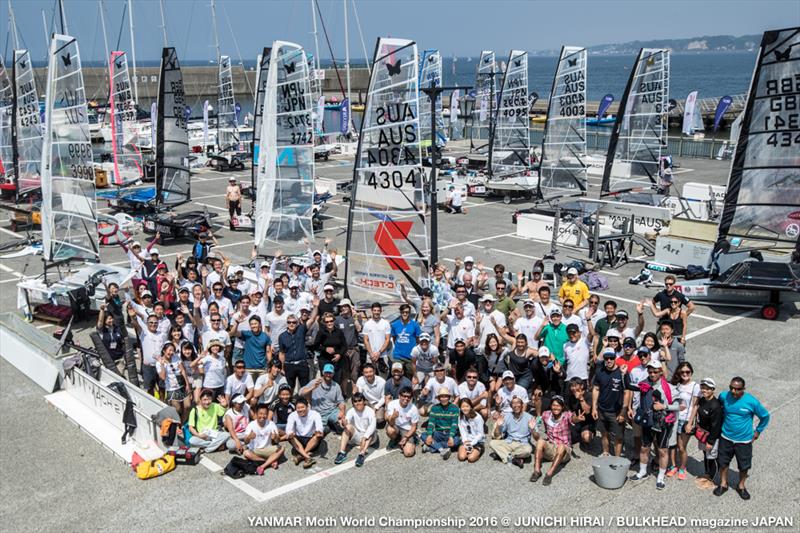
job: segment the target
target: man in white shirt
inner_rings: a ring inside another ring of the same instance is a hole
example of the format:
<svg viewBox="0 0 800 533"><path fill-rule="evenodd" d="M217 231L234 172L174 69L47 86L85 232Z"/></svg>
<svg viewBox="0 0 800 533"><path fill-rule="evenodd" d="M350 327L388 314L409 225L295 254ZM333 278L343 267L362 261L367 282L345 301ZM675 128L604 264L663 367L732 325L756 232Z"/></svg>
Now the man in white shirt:
<svg viewBox="0 0 800 533"><path fill-rule="evenodd" d="M458 385L458 393L459 397L469 399L474 410L479 413L484 420L488 420L489 414L488 403L489 393L486 389L485 385L478 380L478 372L473 369L469 369L465 376L465 381Z"/></svg>
<svg viewBox="0 0 800 533"><path fill-rule="evenodd" d="M315 411L309 408L308 400L300 396L295 403L295 411L288 415L285 438L292 444L295 455L294 460L295 466L302 462L305 469L311 468L316 462L312 455L323 438L323 428L321 416Z"/></svg>
<svg viewBox="0 0 800 533"><path fill-rule="evenodd" d="M574 378L578 378L584 382L584 386L588 389L588 366L590 358L591 346L590 342L577 325L573 324L569 324L566 329L569 340L564 346L564 353L566 365L566 381L570 381Z"/></svg>
<svg viewBox="0 0 800 533"><path fill-rule="evenodd" d="M273 359L268 362L268 370L257 378L254 387L254 391L251 400L251 404L262 403L270 406L274 401L278 399L278 393L282 385L286 385L287 381L281 370L281 364L279 360Z"/></svg>
<svg viewBox="0 0 800 533"><path fill-rule="evenodd" d="M367 351L367 362L371 362L374 366L378 363L379 359L387 360L391 337L391 325L387 320L381 317L382 311L382 305L376 301L371 307L371 318L363 322L362 331L364 344Z"/></svg>
<svg viewBox="0 0 800 533"><path fill-rule="evenodd" d="M365 461L367 449L375 441L376 421L374 411L369 407L363 394L355 393L352 398L353 407L348 410L345 416L345 426L340 441L340 450L334 461L335 464L341 464L346 460L348 443L358 447L358 456L355 463L357 467L363 466Z"/></svg>
<svg viewBox="0 0 800 533"><path fill-rule="evenodd" d="M421 416L427 416L434 404L438 403L436 395L441 388L447 388L453 401L456 405L459 399L458 383L451 377L445 375L445 366L439 363L434 366L434 377L430 378L420 393L419 400L420 405L419 410Z"/></svg>
<svg viewBox="0 0 800 533"><path fill-rule="evenodd" d="M251 301L249 296L245 295L239 300L239 310L232 315L231 319L238 322L237 330L240 332L250 330L249 321L250 317L256 314L250 303ZM243 359L244 342L241 336L237 336L233 341L233 360Z"/></svg>
<svg viewBox="0 0 800 533"><path fill-rule="evenodd" d="M399 391L398 398L389 402L386 411L386 435L391 440L387 444L387 449L398 447L402 450L405 457L414 457L417 438L416 433L420 417L417 407L412 403L413 393L409 386Z"/></svg>
<svg viewBox="0 0 800 533"><path fill-rule="evenodd" d="M503 385L498 390L495 396L495 409L500 412L505 416L510 415L512 411L511 406L511 402L515 397L521 399L523 404L527 406L529 399L528 393L526 389L516 383L514 375L510 370L505 370L501 376Z"/></svg>
<svg viewBox="0 0 800 533"><path fill-rule="evenodd" d="M280 444L278 430L274 422L268 420L269 405L259 403L256 409L256 419L249 423L245 431L244 441L247 447L243 454L246 459L262 463L257 469L258 475L263 475L266 468L272 467L277 469L279 460L283 454L283 449Z"/></svg>
<svg viewBox="0 0 800 533"><path fill-rule="evenodd" d="M463 198L460 190L453 186L451 186L446 203L446 208L447 212L452 214L461 213L466 214L462 207L463 205Z"/></svg>
<svg viewBox="0 0 800 533"><path fill-rule="evenodd" d="M353 389L354 394L359 393L363 394L369 406L374 410L377 425L382 426L385 420L385 412L384 405L385 401L384 390L386 380L380 376L376 375L375 367L370 363L366 363L362 370L362 376L359 377Z"/></svg>
<svg viewBox="0 0 800 533"><path fill-rule="evenodd" d="M219 306L219 313L228 320L233 312L234 307L230 299L229 299L223 295L224 285L220 282L215 282L212 287L212 294L207 299L207 305L216 302Z"/></svg>
<svg viewBox="0 0 800 533"><path fill-rule="evenodd" d="M463 340L468 348L475 345L475 324L473 319L465 315L463 307L460 303L452 302L451 307L453 314L449 317L443 314L442 319L447 321L448 328L447 343L448 350L454 350L456 340Z"/></svg>
<svg viewBox="0 0 800 533"><path fill-rule="evenodd" d="M539 342L535 337L544 319L536 313L536 309L537 303L530 299L525 299L523 305L523 316L518 317L513 324L514 336L521 334L526 337L529 347L536 348Z"/></svg>
<svg viewBox="0 0 800 533"><path fill-rule="evenodd" d="M210 328L203 331L201 339L203 349L207 351L210 341L215 339L221 341L226 350L224 351L228 352L231 345L230 337L228 333L224 328L221 315L217 313L210 315Z"/></svg>
<svg viewBox="0 0 800 533"><path fill-rule="evenodd" d="M254 386L252 376L246 371L244 360L239 360L234 363L234 372L226 378L225 389L227 404L230 405L232 398L239 395L243 396L246 400L250 400L253 394Z"/></svg>
<svg viewBox="0 0 800 533"><path fill-rule="evenodd" d="M549 320L551 312L555 309L560 309L560 306L555 302L550 299L551 291L549 286L544 285L538 288L539 301L536 302L535 309L536 315L545 320Z"/></svg>
<svg viewBox="0 0 800 533"><path fill-rule="evenodd" d="M158 331L158 318L152 315L144 321L136 315L136 310L129 306L128 311L129 316L139 337L141 349L141 370L143 381L142 387L150 394L152 395L157 386L161 387L159 377L156 368L156 361L160 357L162 348L168 339L168 334ZM163 398L164 391L160 389Z"/></svg>
<svg viewBox="0 0 800 533"><path fill-rule="evenodd" d="M580 331L584 336L588 334L588 328L584 319L574 312L574 303L571 299L567 298L562 302L562 317L561 321L567 326L573 324L579 327Z"/></svg>
<svg viewBox="0 0 800 533"><path fill-rule="evenodd" d="M505 315L494 308L495 297L490 294L486 294L481 298L482 312L478 314L479 324L478 329L481 334L476 347L478 352L482 353L488 336L491 334L497 335L498 339L503 339L501 332L505 332L507 323Z"/></svg>
<svg viewBox="0 0 800 533"><path fill-rule="evenodd" d="M280 334L287 330L287 321L289 314L284 308L285 304L283 298L276 297L273 302L273 309L266 316L267 333L268 333L272 342L272 347L274 352L279 349L279 345L278 341Z"/></svg>
<svg viewBox="0 0 800 533"><path fill-rule="evenodd" d="M291 281L289 284L289 294L283 296L284 304L284 308L287 313L299 316L300 312L300 308L304 305L309 305L312 303L313 299L311 295L305 292L301 292L300 289L301 285L299 281ZM277 294L273 301L273 307L277 299Z"/></svg>

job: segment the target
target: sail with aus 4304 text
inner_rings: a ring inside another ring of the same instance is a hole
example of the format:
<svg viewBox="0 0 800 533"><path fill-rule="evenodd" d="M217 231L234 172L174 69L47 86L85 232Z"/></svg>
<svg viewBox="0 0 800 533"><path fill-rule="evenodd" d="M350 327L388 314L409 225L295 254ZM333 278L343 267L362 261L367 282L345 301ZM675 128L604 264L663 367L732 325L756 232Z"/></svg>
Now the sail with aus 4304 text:
<svg viewBox="0 0 800 533"><path fill-rule="evenodd" d="M413 41L393 38L380 38L376 46L355 165L347 234L346 291L356 307L363 310L376 300L388 308L390 315L402 301L400 297L401 284L405 284L412 294L419 293L429 280L429 233L425 184L420 159L418 69L417 47Z"/></svg>
<svg viewBox="0 0 800 533"><path fill-rule="evenodd" d="M42 241L44 258L48 261L74 260L99 261L98 239L93 161L87 109L78 43L73 37L55 34L51 42L46 89L46 128L42 153Z"/></svg>
<svg viewBox="0 0 800 533"><path fill-rule="evenodd" d="M800 27L768 31L763 36L734 155L717 239L729 241L732 249L761 248L800 250L800 111Z"/></svg>

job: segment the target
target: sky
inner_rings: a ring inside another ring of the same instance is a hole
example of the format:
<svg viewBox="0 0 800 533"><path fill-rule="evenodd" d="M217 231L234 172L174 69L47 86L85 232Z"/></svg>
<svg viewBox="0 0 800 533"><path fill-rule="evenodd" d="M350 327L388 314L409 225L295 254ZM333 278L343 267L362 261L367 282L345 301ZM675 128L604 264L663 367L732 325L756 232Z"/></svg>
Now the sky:
<svg viewBox="0 0 800 533"><path fill-rule="evenodd" d="M371 56L378 36L388 36L415 39L421 48L438 48L444 55L477 56L481 49L506 50L513 49L532 50L557 49L563 44L586 46L661 38L685 38L706 35L743 35L800 25L800 0L571 0L547 1L469 0L318 0L336 59L345 58L344 4L349 10L349 42L351 59ZM217 22L221 51L235 59L255 60L257 54L276 39L299 43L314 53L310 0L217 0ZM164 0L168 41L184 61L216 58L210 0ZM84 61L100 61L105 55L98 0L64 0L68 33L77 37ZM42 11L50 33L57 0L11 0L22 47L28 47L34 60L43 60L47 51ZM163 44L159 0L133 0L136 54L137 61L157 61ZM130 36L127 21L121 25L126 0L103 0L110 49L130 50ZM0 0L0 19L2 26L0 45L4 57L9 57L13 42L10 30L8 0ZM318 40L322 59L331 58L318 18ZM353 5L362 31L360 36Z"/></svg>

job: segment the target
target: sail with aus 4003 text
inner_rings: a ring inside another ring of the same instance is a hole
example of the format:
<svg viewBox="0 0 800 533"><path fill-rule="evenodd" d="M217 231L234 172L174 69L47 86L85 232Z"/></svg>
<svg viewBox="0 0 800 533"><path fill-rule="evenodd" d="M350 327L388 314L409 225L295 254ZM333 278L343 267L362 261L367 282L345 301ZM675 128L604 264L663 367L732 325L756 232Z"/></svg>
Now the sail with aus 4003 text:
<svg viewBox="0 0 800 533"><path fill-rule="evenodd" d="M99 255L95 192L95 184L87 107L78 44L73 37L55 34L52 39L49 56L46 93L46 128L42 152L42 241L44 258L48 261L77 260L99 262Z"/></svg>
<svg viewBox="0 0 800 533"><path fill-rule="evenodd" d="M189 148L187 122L185 111L186 101L181 70L175 48L167 47L162 50L157 112L156 181L156 205L175 206L188 202L190 198L190 175L188 166Z"/></svg>
<svg viewBox="0 0 800 533"><path fill-rule="evenodd" d="M113 164L114 171L112 180L115 185L124 186L135 182L142 178L142 155L138 148L138 138L136 126L136 109L128 70L127 57L124 51L112 51L109 65L110 73L110 100L109 104L111 117L112 149Z"/></svg>
<svg viewBox="0 0 800 533"><path fill-rule="evenodd" d="M728 240L732 249L764 248L800 251L800 123L798 109L800 98L800 27L765 32L761 43L732 163L729 180L719 227L718 241Z"/></svg>
<svg viewBox="0 0 800 533"><path fill-rule="evenodd" d="M587 181L587 168L584 162L586 151L586 90L587 50L581 47L563 46L553 82L542 144L539 186L540 196L545 199L582 194L586 191Z"/></svg>
<svg viewBox="0 0 800 533"><path fill-rule="evenodd" d="M256 95L254 103L253 134L253 157L251 167L251 186L254 193L257 187L257 182L258 166L260 147L260 140L267 80L271 52L271 48L265 47L262 53L258 57L258 63L256 77Z"/></svg>
<svg viewBox="0 0 800 533"><path fill-rule="evenodd" d="M362 309L377 301L394 308L401 303L400 287L403 283L418 293L428 283L430 251L426 191L420 159L419 130L418 56L416 44L410 40L380 37L376 46L355 165L347 232L346 291L358 309Z"/></svg>
<svg viewBox="0 0 800 533"><path fill-rule="evenodd" d="M510 54L507 66L502 80L498 106L490 144L491 160L491 179L500 180L516 176L527 175L530 170L530 153L528 85L528 52L513 50Z"/></svg>
<svg viewBox="0 0 800 533"><path fill-rule="evenodd" d="M256 196L255 245L260 247L266 241L296 243L303 238L313 239L314 156L313 151L312 108L308 63L302 46L277 40L271 49L260 139L262 145L259 152L258 189Z"/></svg>
<svg viewBox="0 0 800 533"><path fill-rule="evenodd" d="M601 196L610 195L649 188L657 183L661 152L667 145L667 117L668 109L670 52L666 49L644 49L640 51L621 101L609 142L601 188Z"/></svg>
<svg viewBox="0 0 800 533"><path fill-rule="evenodd" d="M44 132L40 114L39 101L30 55L27 50L15 50L12 72L12 79L14 94L13 122L15 126L14 137L14 174L17 178L17 198L41 188L41 171L43 136Z"/></svg>
<svg viewBox="0 0 800 533"><path fill-rule="evenodd" d="M438 50L424 50L421 56L419 82L420 89L438 87L442 87L442 68L441 55ZM424 93L420 93L420 143L423 148L430 146L431 122L431 113L430 98ZM447 141L445 125L444 126L442 99L441 94L436 100L433 117L436 121L437 136L436 143L438 147L444 146Z"/></svg>
<svg viewBox="0 0 800 533"><path fill-rule="evenodd" d="M238 127L235 108L235 100L233 88L231 65L229 56L221 56L219 63L219 77L217 113L218 145L220 153L238 150L239 139L238 138Z"/></svg>

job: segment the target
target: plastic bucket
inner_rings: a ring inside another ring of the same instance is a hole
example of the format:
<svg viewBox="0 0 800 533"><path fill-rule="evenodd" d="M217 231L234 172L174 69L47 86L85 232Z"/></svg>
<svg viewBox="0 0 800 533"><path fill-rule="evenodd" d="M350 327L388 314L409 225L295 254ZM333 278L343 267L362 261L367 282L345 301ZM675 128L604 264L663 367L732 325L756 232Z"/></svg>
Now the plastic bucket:
<svg viewBox="0 0 800 533"><path fill-rule="evenodd" d="M594 478L597 485L606 489L618 489L622 487L626 481L630 465L630 461L624 458L610 456L597 458L593 460L592 465L594 473Z"/></svg>

